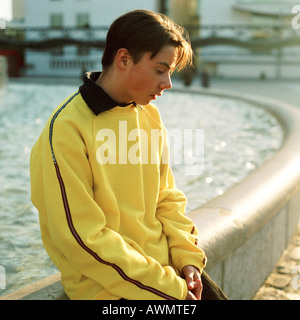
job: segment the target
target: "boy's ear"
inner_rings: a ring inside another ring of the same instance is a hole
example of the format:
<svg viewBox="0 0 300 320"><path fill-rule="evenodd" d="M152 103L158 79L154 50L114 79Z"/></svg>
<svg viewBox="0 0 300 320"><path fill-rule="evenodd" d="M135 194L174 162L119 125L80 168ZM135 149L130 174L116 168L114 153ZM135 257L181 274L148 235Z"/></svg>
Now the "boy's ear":
<svg viewBox="0 0 300 320"><path fill-rule="evenodd" d="M127 67L130 57L130 55L127 49L123 48L121 48L117 51L116 58L116 62L119 68L122 68L120 69L125 70Z"/></svg>

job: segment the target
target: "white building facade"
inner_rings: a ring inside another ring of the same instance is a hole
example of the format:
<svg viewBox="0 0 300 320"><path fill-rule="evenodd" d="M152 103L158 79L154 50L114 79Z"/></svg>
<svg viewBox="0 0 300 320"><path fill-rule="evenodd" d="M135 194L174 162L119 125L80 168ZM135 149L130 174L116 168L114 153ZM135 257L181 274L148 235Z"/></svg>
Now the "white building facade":
<svg viewBox="0 0 300 320"><path fill-rule="evenodd" d="M85 39L87 33L95 27L104 27L104 30L96 29L96 36L105 39L107 28L120 15L130 10L139 9L157 10L158 0L50 0L38 0L38 5L36 0L25 0L25 26L28 28L51 28L50 38L61 37L70 28L80 28L71 36L80 39ZM100 70L101 66L102 50L95 48L87 48L71 45L67 46L57 47L50 50L26 50L26 75L31 76L52 76L79 77L85 70ZM27 37L34 40L35 35L33 31L27 31ZM40 38L40 35L35 36Z"/></svg>
<svg viewBox="0 0 300 320"><path fill-rule="evenodd" d="M262 44L274 39L274 27L286 25L284 32L278 31L278 37L296 37L300 36L300 30L294 30L291 23L296 14L292 12L295 5L300 5L300 1L288 0L221 0L200 0L201 26L224 26L224 28L218 30L215 35L221 37L228 37L256 41ZM249 78L261 78L274 79L279 78L300 79L300 46L290 46L279 49L264 50L263 48L250 50L245 48L227 45L215 45L201 48L200 59L200 65L206 68L213 75L224 77ZM251 29L241 29L239 34L228 26L244 26L263 26L259 31L255 28ZM202 28L200 36L204 38L212 35L210 29Z"/></svg>
<svg viewBox="0 0 300 320"><path fill-rule="evenodd" d="M37 6L37 0L25 0L25 26L50 29L47 38L64 37L70 37L78 39L87 39L91 33L97 38L105 39L107 29L116 17L128 11L141 8L157 11L162 11L179 23L197 25L201 25L201 29L193 28L189 30L192 38L204 38L212 36L212 29L205 27L226 26L218 29L214 35L221 37L235 38L264 42L274 39L273 26L284 24L291 27L287 31L295 32L295 36L300 33L300 29L294 31L291 22L296 13L292 13L293 7L298 4L296 0L163 0L39 0ZM300 78L300 47L294 46L269 50L252 50L225 44L202 47L195 52L199 59L200 71L203 67L212 75L223 77L252 78ZM78 77L86 70L101 70L102 49L90 48L69 45L43 51L26 50L26 74L30 76L51 76ZM240 31L241 37L237 36L237 28L244 25L250 26L265 25L260 31L247 29ZM34 32L28 32L27 36L34 40L39 40L40 34L35 38ZM82 28L70 34L67 28ZM104 29L94 29L97 27L104 27ZM235 30L229 26L237 26Z"/></svg>

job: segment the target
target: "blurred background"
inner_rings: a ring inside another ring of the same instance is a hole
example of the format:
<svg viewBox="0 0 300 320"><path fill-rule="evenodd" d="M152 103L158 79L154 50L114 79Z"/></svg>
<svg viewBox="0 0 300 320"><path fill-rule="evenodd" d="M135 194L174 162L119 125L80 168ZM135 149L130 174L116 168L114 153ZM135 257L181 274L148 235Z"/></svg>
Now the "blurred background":
<svg viewBox="0 0 300 320"><path fill-rule="evenodd" d="M57 77L79 77L83 71L101 69L100 61L108 27L116 17L130 10L141 8L162 12L173 18L176 22L185 26L189 32L196 55L196 69L190 74L185 76L185 83L189 84L196 75L223 78L289 79L298 79L300 72L300 49L298 15L300 8L296 1L284 0L277 1L269 0L131 0L123 1L95 0L0 0L0 39L1 73L5 72L11 77L30 76Z"/></svg>

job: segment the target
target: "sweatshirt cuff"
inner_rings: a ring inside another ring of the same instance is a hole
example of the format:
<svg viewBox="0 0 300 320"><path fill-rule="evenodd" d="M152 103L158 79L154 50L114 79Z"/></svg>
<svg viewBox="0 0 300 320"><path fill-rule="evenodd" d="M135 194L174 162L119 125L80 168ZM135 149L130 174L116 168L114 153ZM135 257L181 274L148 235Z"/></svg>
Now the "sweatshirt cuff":
<svg viewBox="0 0 300 320"><path fill-rule="evenodd" d="M178 264L178 269L182 275L182 270L185 266L189 265L193 265L195 267L199 270L200 274L202 274L202 272L205 266L206 266L207 260L206 256L203 257L199 259L199 258L192 257L194 258L188 257L190 258L185 258L181 259L181 260Z"/></svg>

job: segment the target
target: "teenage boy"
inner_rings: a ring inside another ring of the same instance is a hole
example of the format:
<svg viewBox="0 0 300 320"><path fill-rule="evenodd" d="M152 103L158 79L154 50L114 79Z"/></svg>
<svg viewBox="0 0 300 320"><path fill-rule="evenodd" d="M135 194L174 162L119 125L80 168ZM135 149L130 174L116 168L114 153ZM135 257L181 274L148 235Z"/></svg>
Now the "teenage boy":
<svg viewBox="0 0 300 320"><path fill-rule="evenodd" d="M170 75L176 69L180 69L191 62L192 52L189 42L184 36L184 30L163 15L143 10L136 10L119 17L112 25L108 33L102 61L103 72L87 73L79 90L60 104L51 115L42 134L33 148L31 159L32 200L39 212L41 232L44 245L53 262L60 270L64 289L70 299L185 299L200 300L204 286L203 296L213 299L227 299L221 291L203 272L206 261L205 254L197 245L197 229L185 215L186 197L175 186L174 179L167 160L168 148L165 129L157 108L149 102L172 87ZM154 140L154 132L159 133Z"/></svg>

